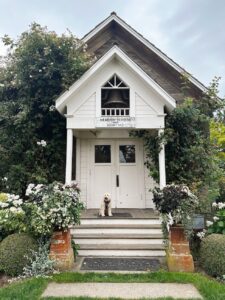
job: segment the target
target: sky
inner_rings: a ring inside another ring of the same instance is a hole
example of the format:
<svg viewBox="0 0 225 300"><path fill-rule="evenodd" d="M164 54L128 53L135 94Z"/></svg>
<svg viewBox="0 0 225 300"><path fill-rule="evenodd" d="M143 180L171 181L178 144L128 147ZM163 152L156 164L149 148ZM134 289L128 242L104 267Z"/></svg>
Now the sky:
<svg viewBox="0 0 225 300"><path fill-rule="evenodd" d="M222 77L220 84L220 96L225 96L225 0L0 0L0 37L7 33L11 38L16 38L24 31L28 29L30 24L35 21L43 26L47 26L49 30L53 30L60 34L66 32L67 28L80 38L93 28L114 10L119 16L156 46L198 79L207 86L216 75ZM4 55L6 50L0 41L0 55Z"/></svg>

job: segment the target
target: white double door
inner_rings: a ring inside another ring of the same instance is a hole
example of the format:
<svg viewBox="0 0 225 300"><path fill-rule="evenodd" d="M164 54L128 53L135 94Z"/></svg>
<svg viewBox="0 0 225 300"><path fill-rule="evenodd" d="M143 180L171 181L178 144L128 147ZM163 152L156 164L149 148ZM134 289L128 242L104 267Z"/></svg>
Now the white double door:
<svg viewBox="0 0 225 300"><path fill-rule="evenodd" d="M112 201L112 208L144 208L144 201L143 196L144 182L143 159L143 150L139 141L129 140L95 140L90 142L90 152L89 187L90 185L87 207L90 208L99 208L102 200L105 193L110 193Z"/></svg>

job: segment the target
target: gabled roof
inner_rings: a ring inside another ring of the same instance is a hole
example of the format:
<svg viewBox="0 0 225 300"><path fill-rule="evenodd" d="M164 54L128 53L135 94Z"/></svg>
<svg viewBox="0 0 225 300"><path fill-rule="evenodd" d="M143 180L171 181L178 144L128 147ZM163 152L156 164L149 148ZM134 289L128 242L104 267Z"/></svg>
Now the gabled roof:
<svg viewBox="0 0 225 300"><path fill-rule="evenodd" d="M150 42L134 29L129 25L114 12L112 12L111 15L104 20L100 23L82 38L83 42L86 43L112 22L115 22L125 29L125 30L131 34L138 40L142 43L157 55L168 64L175 70L179 72L181 74L187 74L190 82L194 84L197 88L204 92L208 89L199 81L193 76L189 73L183 68L170 58L153 44Z"/></svg>
<svg viewBox="0 0 225 300"><path fill-rule="evenodd" d="M56 101L56 107L58 111L63 112L66 105L70 97L84 85L87 80L91 77L102 67L114 58L117 58L125 64L141 78L145 81L148 86L152 88L155 92L161 96L166 105L169 110L171 110L176 107L176 101L149 76L136 64L117 46L114 46L103 56L89 69L83 74L81 78L74 83L69 89L69 90L62 94Z"/></svg>

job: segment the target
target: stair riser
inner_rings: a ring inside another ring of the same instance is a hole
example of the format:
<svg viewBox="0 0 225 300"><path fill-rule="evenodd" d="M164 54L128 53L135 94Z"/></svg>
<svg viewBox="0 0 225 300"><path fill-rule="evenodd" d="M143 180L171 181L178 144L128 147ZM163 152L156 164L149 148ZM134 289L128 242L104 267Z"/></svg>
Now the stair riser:
<svg viewBox="0 0 225 300"><path fill-rule="evenodd" d="M81 234L89 235L91 236L96 234L100 235L105 234L112 234L116 235L117 234L121 235L124 234L124 235L129 234L131 235L132 234L136 235L139 234L143 235L160 234L162 233L161 229L135 228L104 228L100 227L102 228L76 228L71 230L71 234L75 236Z"/></svg>
<svg viewBox="0 0 225 300"><path fill-rule="evenodd" d="M74 234L73 233L72 238L76 240L79 239L118 239L162 239L163 237L162 233L160 234L125 234L127 235L123 234Z"/></svg>
<svg viewBox="0 0 225 300"><path fill-rule="evenodd" d="M164 249L163 245L135 245L131 244L123 245L117 245L103 244L97 245L79 244L81 250L89 250L87 249L96 250L164 250Z"/></svg>
<svg viewBox="0 0 225 300"><path fill-rule="evenodd" d="M164 257L165 255L165 251L161 250L79 250L79 256L84 256L95 257L99 256L110 257Z"/></svg>
<svg viewBox="0 0 225 300"><path fill-rule="evenodd" d="M107 219L103 218L101 219L81 219L81 225L91 225L89 226L98 225L102 225L103 227L106 225L132 225L130 226L137 225L157 225L161 226L161 221L158 219Z"/></svg>
<svg viewBox="0 0 225 300"><path fill-rule="evenodd" d="M71 228L71 232L73 240L80 246L79 255L82 256L88 256L123 257L164 257L165 255L162 232L160 219L113 219L104 218L100 219L81 219L81 225Z"/></svg>
<svg viewBox="0 0 225 300"><path fill-rule="evenodd" d="M92 238L82 239L77 238L73 240L78 244L81 245L100 245L104 244L111 245L125 245L129 244L136 245L156 245L154 244L160 245L164 245L163 240L161 239L115 239L101 239L103 238L96 239Z"/></svg>

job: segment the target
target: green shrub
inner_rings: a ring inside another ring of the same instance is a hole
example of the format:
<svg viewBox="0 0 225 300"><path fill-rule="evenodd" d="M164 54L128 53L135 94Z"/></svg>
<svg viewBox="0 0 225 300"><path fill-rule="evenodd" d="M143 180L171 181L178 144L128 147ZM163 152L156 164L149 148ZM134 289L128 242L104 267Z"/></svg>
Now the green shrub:
<svg viewBox="0 0 225 300"><path fill-rule="evenodd" d="M17 233L10 235L3 240L0 245L0 270L6 274L11 276L15 276L19 275L23 273L23 268L30 263L29 257L33 256L32 255L32 250L36 251L38 249L37 242L33 238L26 234L20 233L20 234Z"/></svg>
<svg viewBox="0 0 225 300"><path fill-rule="evenodd" d="M225 235L217 234L211 234L202 240L200 252L200 261L203 268L209 275L217 277L222 277L225 273Z"/></svg>

